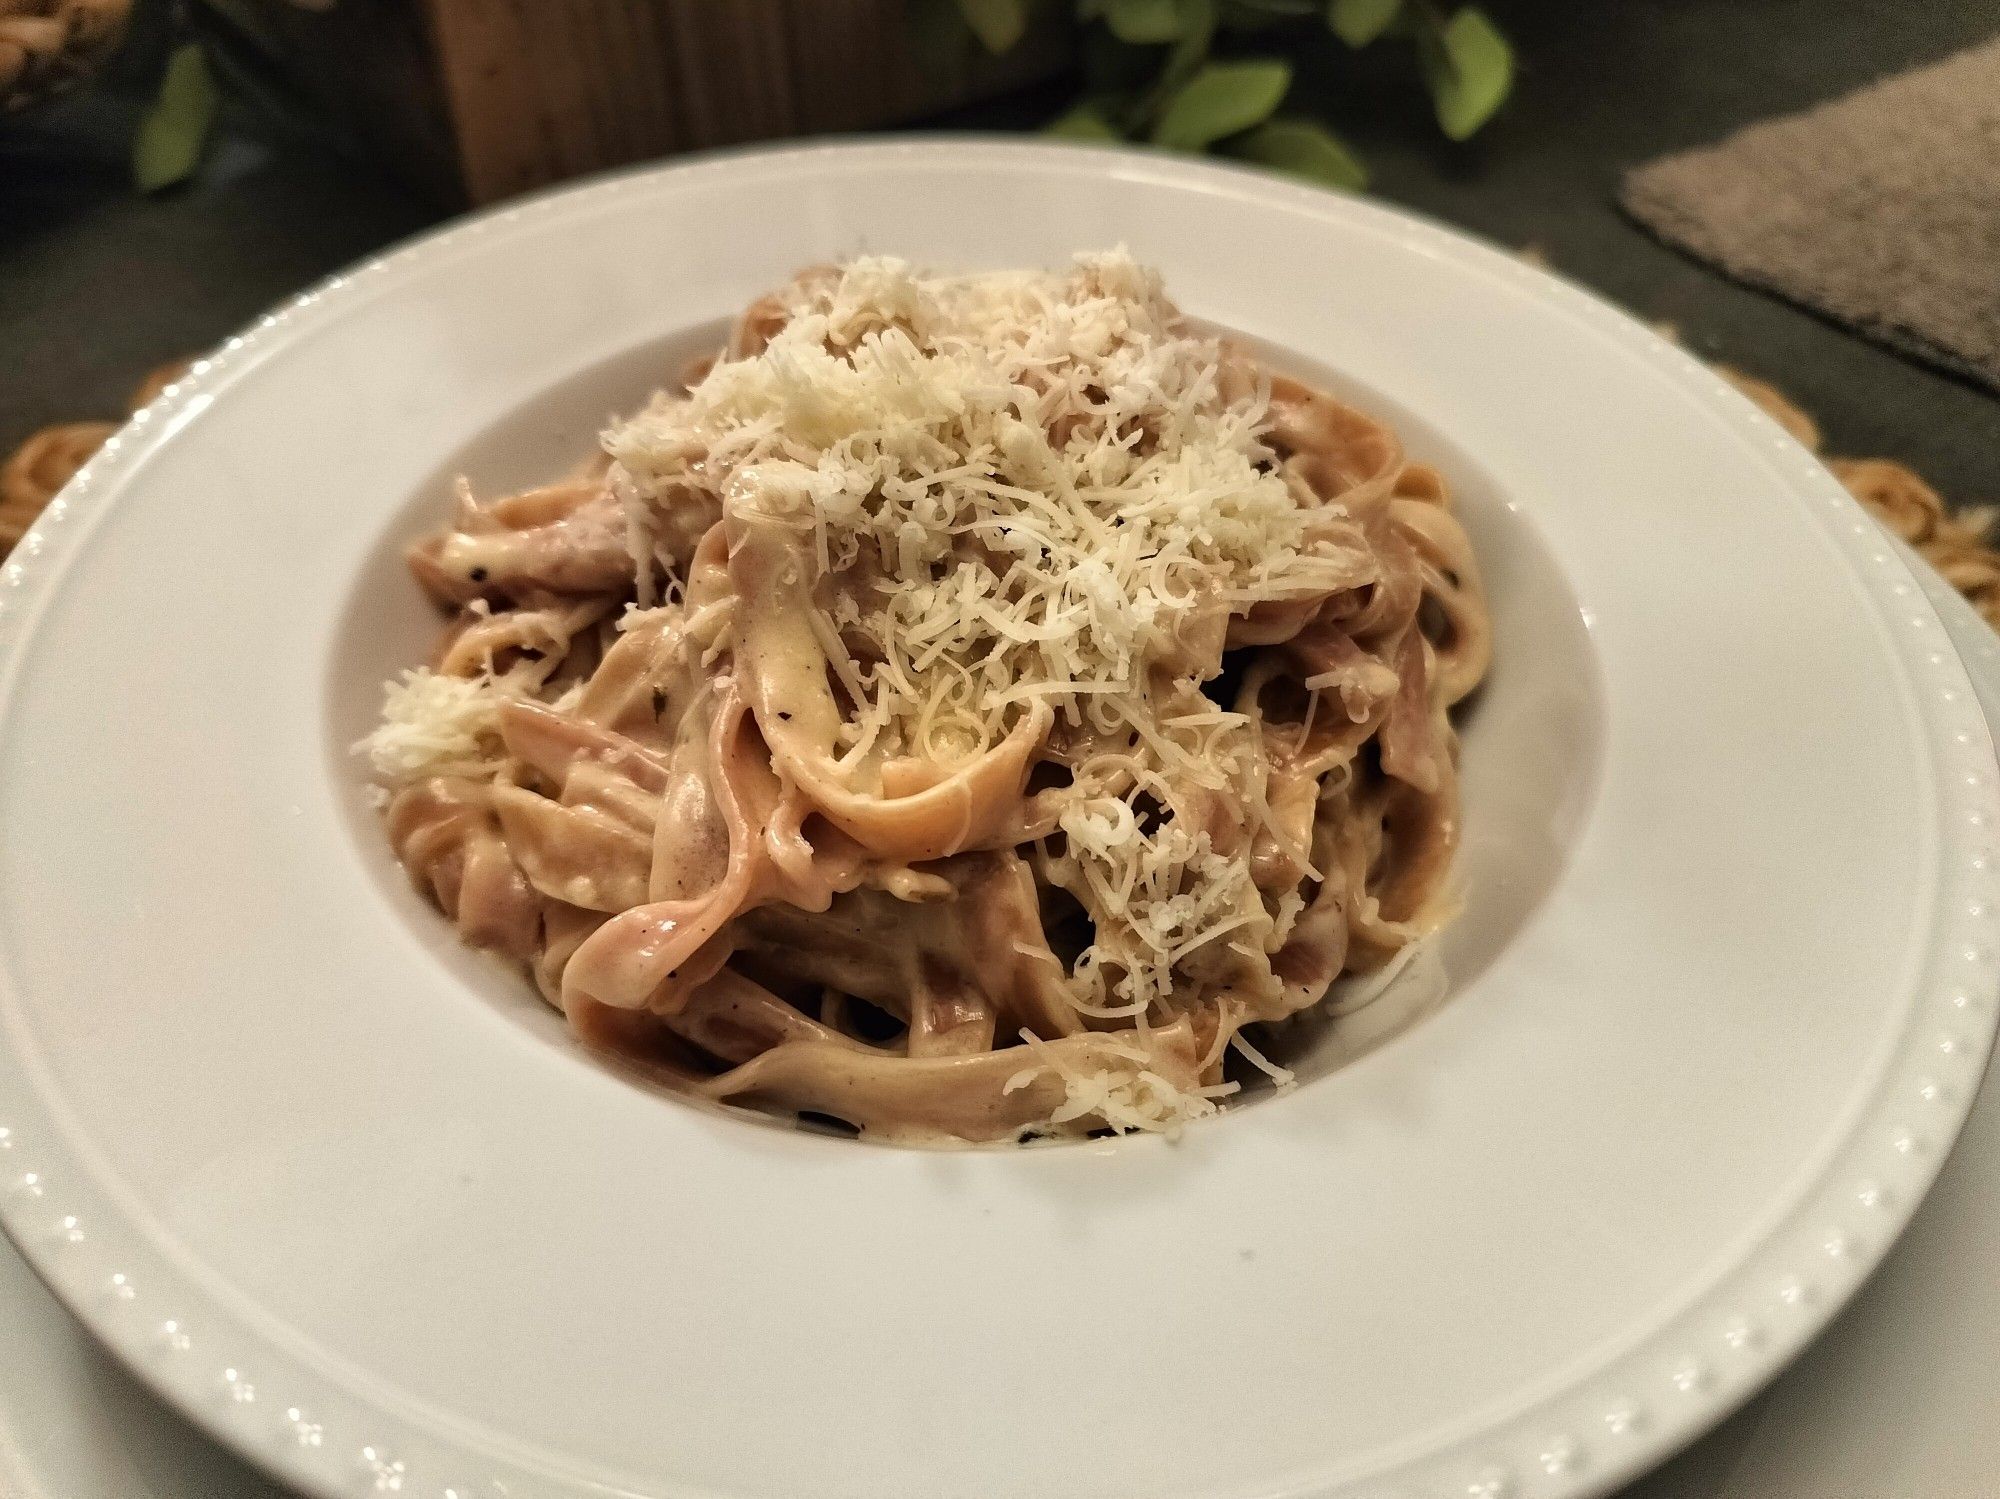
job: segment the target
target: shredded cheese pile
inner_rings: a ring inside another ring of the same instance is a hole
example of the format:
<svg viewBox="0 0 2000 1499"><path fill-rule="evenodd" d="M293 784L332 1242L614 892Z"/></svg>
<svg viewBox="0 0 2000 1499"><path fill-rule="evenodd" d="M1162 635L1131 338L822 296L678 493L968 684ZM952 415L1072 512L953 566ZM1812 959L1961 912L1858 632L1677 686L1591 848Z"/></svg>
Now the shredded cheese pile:
<svg viewBox="0 0 2000 1499"><path fill-rule="evenodd" d="M1119 251L1046 271L936 277L884 258L810 270L744 309L721 349L602 437L605 453L567 479L483 503L462 485L452 525L411 545L412 574L453 617L428 669L388 684L381 725L366 740L396 854L471 942L520 960L588 1042L632 1055L679 1092L901 1139L997 1139L1180 1128L1262 1081L1288 1086L1286 1024L1355 974L1327 1008L1365 1046L1395 1020L1375 985L1414 988L1417 943L1435 924L1457 817L1453 707L1478 685L1491 642L1477 566L1440 475L1405 458L1389 428L1183 320L1152 273Z"/></svg>
<svg viewBox="0 0 2000 1499"><path fill-rule="evenodd" d="M1202 946L1232 934L1269 942L1275 924L1257 898L1243 848L1223 851L1172 812L1190 787L1229 791L1263 809L1256 722L1202 698L1198 683L1218 670L1225 619L1259 603L1318 595L1365 580L1367 559L1315 529L1314 509L1265 444L1268 380L1230 377L1221 344L1188 331L1153 271L1118 253L1083 256L1066 272L924 278L896 259L869 259L796 283L786 295L785 322L760 352L720 362L685 395L664 398L605 438L641 509L725 471L724 509L808 532L817 562L815 626L850 704L839 743L842 764L860 775L899 756L951 766L993 747L1038 702L1053 710L1061 730L1120 746L1118 765L1081 766L1054 874L1093 916L1099 938L1074 971L1079 1003L1098 1015L1143 1015L1172 990L1174 968ZM653 535L656 516L636 514L633 535Z"/></svg>
<svg viewBox="0 0 2000 1499"><path fill-rule="evenodd" d="M1142 716L1148 668L1177 652L1177 632L1204 610L1323 592L1344 582L1353 558L1309 542L1306 516L1261 440L1265 392L1221 398L1219 345L1184 332L1156 274L1115 253L1082 258L1072 272L923 279L897 260L858 260L831 283L808 281L792 290L791 319L759 355L721 363L684 398L665 401L607 436L607 450L654 495L726 463L732 473L726 502L814 533L829 625L854 646L833 656L856 708L845 730L848 752L959 760L998 741L1032 701L1045 701L1071 722L1117 732Z"/></svg>
<svg viewBox="0 0 2000 1499"><path fill-rule="evenodd" d="M491 674L470 678L443 675L425 667L404 671L400 680L385 683L381 723L355 747L368 755L377 774L385 781L396 785L422 776L444 774L493 759L499 747L499 707L506 694Z"/></svg>
<svg viewBox="0 0 2000 1499"><path fill-rule="evenodd" d="M1087 1070L1066 1065L1056 1051L1031 1032L1022 1031L1021 1041L1042 1060L1011 1076L1003 1086L1002 1095L1016 1091L1047 1072L1063 1083L1064 1099L1050 1114L1046 1125L1057 1128L1079 1119L1100 1119L1117 1133L1152 1132L1176 1135L1186 1124L1219 1112L1219 1100L1242 1091L1238 1082L1222 1082L1185 1089L1155 1069L1142 1032L1110 1046L1114 1065Z"/></svg>

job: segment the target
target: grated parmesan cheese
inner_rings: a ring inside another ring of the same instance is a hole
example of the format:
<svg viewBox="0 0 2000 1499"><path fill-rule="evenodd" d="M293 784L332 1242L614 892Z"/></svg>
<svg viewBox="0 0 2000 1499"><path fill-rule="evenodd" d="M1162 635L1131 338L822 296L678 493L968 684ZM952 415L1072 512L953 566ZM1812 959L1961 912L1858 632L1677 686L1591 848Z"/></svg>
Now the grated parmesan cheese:
<svg viewBox="0 0 2000 1499"><path fill-rule="evenodd" d="M1155 1068L1143 1032L1123 1037L1111 1048L1123 1065L1083 1071L1067 1064L1055 1048L1025 1029L1020 1038L1043 1060L1011 1076L1002 1088L1003 1095L1013 1093L1047 1072L1055 1074L1064 1084L1065 1100L1050 1114L1047 1125L1054 1127L1085 1119L1099 1119L1115 1133L1155 1132L1175 1137L1186 1124L1220 1111L1217 1100L1237 1092L1241 1086L1233 1081L1184 1090Z"/></svg>
<svg viewBox="0 0 2000 1499"><path fill-rule="evenodd" d="M369 757L377 774L390 783L400 783L458 768L471 768L495 755L499 744L498 708L508 694L493 677L461 678L422 668L405 671L400 680L385 683L381 724L352 748Z"/></svg>
<svg viewBox="0 0 2000 1499"><path fill-rule="evenodd" d="M1218 848L1189 794L1202 788L1228 796L1257 826L1271 825L1257 723L1207 701L1198 684L1217 670L1226 615L1369 581L1376 562L1337 522L1342 510L1307 499L1267 443L1269 380L1232 367L1220 342L1189 331L1153 272L1121 252L1081 256L1069 270L926 278L896 259L871 258L801 280L784 294L787 320L758 354L719 361L692 390L663 398L604 437L627 506L667 506L683 488L722 485L724 515L809 536L816 574L810 624L849 703L835 748L838 766L861 785L892 758L959 764L995 746L1032 711L1051 710L1059 733L1136 749L1082 764L1043 871L1085 905L1097 933L1070 979L1080 1009L1098 1017L1145 1017L1165 1002L1186 965L1227 963L1231 936L1267 951L1276 920L1251 879L1246 835ZM1149 1113L1137 1073L1092 1104ZM649 511L629 527L636 549L663 530ZM669 559L635 552L642 574Z"/></svg>
<svg viewBox="0 0 2000 1499"><path fill-rule="evenodd" d="M846 685L860 696L845 733L879 754L961 759L997 742L1036 700L1109 731L1194 611L1322 592L1352 578L1354 555L1311 538L1310 522L1262 440L1267 391L1222 400L1220 344L1185 332L1156 275L1121 253L1083 257L1070 273L921 278L897 260L869 259L790 291L790 321L756 357L718 363L700 384L607 433L605 447L634 481L625 491L643 506L728 461L730 508L811 533L821 572L855 580L833 597L829 622L866 641L873 661Z"/></svg>

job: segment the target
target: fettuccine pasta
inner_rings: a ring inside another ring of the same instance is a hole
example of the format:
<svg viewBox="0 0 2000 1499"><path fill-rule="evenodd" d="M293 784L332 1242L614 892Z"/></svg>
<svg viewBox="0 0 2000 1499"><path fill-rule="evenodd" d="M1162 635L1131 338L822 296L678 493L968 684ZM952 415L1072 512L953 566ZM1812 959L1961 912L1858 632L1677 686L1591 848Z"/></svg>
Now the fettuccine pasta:
<svg viewBox="0 0 2000 1499"><path fill-rule="evenodd" d="M463 486L452 526L412 548L415 578L452 616L430 665L391 684L371 752L395 854L470 942L520 963L579 1035L690 1095L894 1139L987 1141L1179 1126L1283 1071L1259 1045L1349 975L1373 974L1440 923L1457 827L1455 705L1485 673L1490 633L1475 561L1442 482L1378 422L1188 326L1150 272L1121 253L1083 256L1067 271L932 277L884 258L810 270L743 313L725 347L604 437L602 457L571 480L485 501Z"/></svg>

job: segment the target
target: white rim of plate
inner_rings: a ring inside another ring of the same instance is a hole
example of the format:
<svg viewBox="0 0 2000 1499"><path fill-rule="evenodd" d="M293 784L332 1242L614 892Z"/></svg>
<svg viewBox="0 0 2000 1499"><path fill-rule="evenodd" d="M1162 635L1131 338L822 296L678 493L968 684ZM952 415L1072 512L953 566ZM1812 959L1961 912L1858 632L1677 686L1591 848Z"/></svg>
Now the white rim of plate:
<svg viewBox="0 0 2000 1499"><path fill-rule="evenodd" d="M1609 1492L1699 1435L1759 1390L1828 1322L1889 1250L1935 1178L1972 1104L2000 1021L2000 764L1964 665L1904 558L1825 467L1756 406L1693 357L1583 287L1425 217L1239 168L1100 147L975 137L914 136L718 152L666 166L638 166L552 189L422 234L320 281L227 340L122 427L52 502L0 569L0 715L5 713L23 647L47 600L126 474L277 340L330 317L403 266L613 194L755 167L888 164L949 152L982 162L1074 171L1101 160L1158 185L1194 184L1315 216L1358 214L1413 249L1452 254L1536 292L1549 306L1655 366L1766 450L1860 582L1908 677L1939 779L1938 929L1903 1032L1866 1104L1789 1214L1675 1316L1609 1362L1569 1372L1558 1386L1455 1443L1414 1457L1380 1482L1297 1493L1461 1494L1467 1499L1580 1499ZM459 1473L494 1457L363 1402L367 1430L314 1421L246 1366L209 1367L189 1354L195 1321L233 1347L268 1346L260 1333L220 1305L163 1304L139 1291L162 1266L110 1217L85 1223L76 1210L88 1170L33 1114L0 1115L0 1224L53 1293L118 1359L189 1419L283 1481L327 1497L365 1491L457 1499L548 1491L526 1472L489 1473L468 1486L416 1488L399 1453L439 1455ZM30 1095L11 1048L0 1047L0 1106L28 1110ZM103 1279L75 1250L86 1242L128 1268Z"/></svg>

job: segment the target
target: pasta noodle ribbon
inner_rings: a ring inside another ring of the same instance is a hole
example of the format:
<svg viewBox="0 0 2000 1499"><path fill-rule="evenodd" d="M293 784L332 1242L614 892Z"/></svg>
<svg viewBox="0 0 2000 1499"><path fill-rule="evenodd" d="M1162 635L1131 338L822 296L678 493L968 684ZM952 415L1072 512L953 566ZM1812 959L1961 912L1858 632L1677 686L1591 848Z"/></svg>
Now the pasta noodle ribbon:
<svg viewBox="0 0 2000 1499"><path fill-rule="evenodd" d="M430 663L387 687L382 725L368 737L395 855L469 942L519 961L581 1039L690 1098L907 1141L976 1141L1179 1128L1254 1087L1282 1084L1288 1022L1373 1001L1442 920L1459 819L1454 710L1485 678L1494 648L1477 560L1444 480L1371 416L1190 328L1152 273L1116 251L1055 271L932 277L882 258L814 268L749 307L722 348L604 435L604 455L565 481L485 501L462 484L451 525L410 549L415 580L451 616Z"/></svg>

